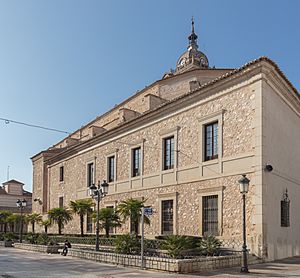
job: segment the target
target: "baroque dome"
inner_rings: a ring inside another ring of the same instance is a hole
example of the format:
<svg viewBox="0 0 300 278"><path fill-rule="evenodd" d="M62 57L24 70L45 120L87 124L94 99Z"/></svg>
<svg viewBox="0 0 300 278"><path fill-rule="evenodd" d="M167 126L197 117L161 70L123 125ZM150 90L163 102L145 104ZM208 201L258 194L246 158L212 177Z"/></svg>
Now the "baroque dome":
<svg viewBox="0 0 300 278"><path fill-rule="evenodd" d="M192 31L190 35L188 36L189 44L187 48L187 51L182 54L179 58L176 65L176 69L175 73L177 73L192 69L193 68L208 68L209 64L208 59L204 53L198 50L197 40L198 36L195 34L194 27L194 21L192 18Z"/></svg>

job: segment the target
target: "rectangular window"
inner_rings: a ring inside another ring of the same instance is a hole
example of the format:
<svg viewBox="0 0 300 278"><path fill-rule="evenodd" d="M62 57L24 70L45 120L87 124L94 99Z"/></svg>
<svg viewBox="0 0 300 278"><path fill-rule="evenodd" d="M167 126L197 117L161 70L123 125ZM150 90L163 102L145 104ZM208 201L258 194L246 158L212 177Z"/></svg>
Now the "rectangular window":
<svg viewBox="0 0 300 278"><path fill-rule="evenodd" d="M64 206L63 197L59 197L59 208L63 208Z"/></svg>
<svg viewBox="0 0 300 278"><path fill-rule="evenodd" d="M60 169L59 176L59 180L60 182L64 181L64 166L61 166Z"/></svg>
<svg viewBox="0 0 300 278"><path fill-rule="evenodd" d="M86 226L87 233L92 233L93 222L92 215L92 210L88 210L87 213L87 218L86 225L87 227Z"/></svg>
<svg viewBox="0 0 300 278"><path fill-rule="evenodd" d="M163 150L163 156L164 154L163 161L163 170L173 169L174 167L174 136L172 136L164 139Z"/></svg>
<svg viewBox="0 0 300 278"><path fill-rule="evenodd" d="M135 177L140 175L141 165L141 148L139 147L137 148L132 149L132 177Z"/></svg>
<svg viewBox="0 0 300 278"><path fill-rule="evenodd" d="M94 182L94 163L89 163L87 166L87 187L90 187Z"/></svg>
<svg viewBox="0 0 300 278"><path fill-rule="evenodd" d="M108 157L107 161L108 169L108 182L113 182L115 179L114 173L115 171L115 156L110 156L112 157Z"/></svg>
<svg viewBox="0 0 300 278"><path fill-rule="evenodd" d="M290 225L290 202L285 200L282 200L281 203L281 227L289 227Z"/></svg>
<svg viewBox="0 0 300 278"><path fill-rule="evenodd" d="M204 126L205 130L205 161L206 161L218 158L218 122L215 122Z"/></svg>
<svg viewBox="0 0 300 278"><path fill-rule="evenodd" d="M162 234L173 234L173 200L164 200L163 202L162 200L161 207L162 209L161 214L162 226L161 224L162 230Z"/></svg>
<svg viewBox="0 0 300 278"><path fill-rule="evenodd" d="M214 195L210 196L206 196L202 197L202 202L203 206L202 211L202 227L203 235L218 235L218 195Z"/></svg>
<svg viewBox="0 0 300 278"><path fill-rule="evenodd" d="M110 234L114 234L115 232L115 228L114 227L110 227L109 232ZM114 210L114 206L106 206L106 208Z"/></svg>
<svg viewBox="0 0 300 278"><path fill-rule="evenodd" d="M131 235L133 233L135 233L135 226L133 220L132 222L132 218L130 218L130 231ZM138 225L137 229L137 233L140 234L140 225Z"/></svg>

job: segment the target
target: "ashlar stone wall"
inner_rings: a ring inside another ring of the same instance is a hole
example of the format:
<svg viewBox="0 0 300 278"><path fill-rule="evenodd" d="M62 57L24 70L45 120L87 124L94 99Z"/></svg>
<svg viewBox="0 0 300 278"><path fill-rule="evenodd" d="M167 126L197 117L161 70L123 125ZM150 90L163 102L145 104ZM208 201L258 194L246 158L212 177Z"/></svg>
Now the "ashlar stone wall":
<svg viewBox="0 0 300 278"><path fill-rule="evenodd" d="M49 208L57 207L59 198L63 196L66 207L71 200L88 198L86 169L89 162L95 162L95 181L106 179L107 175L106 157L110 154L116 154L116 164L117 180L110 184L110 193L103 202L101 206L116 204L131 197L136 198L145 198L147 205L151 205L155 212L151 219L151 226L145 228L146 236L153 237L161 233L160 220L160 204L162 196L169 195L175 200L174 233L193 235L200 235L201 217L200 199L202 195L198 192L212 188L219 188L222 200L220 231L221 238L241 238L242 210L242 201L237 182L242 172L248 173L251 180L254 133L252 126L255 111L253 103L256 96L249 85L225 94L221 93L209 98L204 98L199 104L189 108L182 106L182 111L173 116L154 123L133 133L129 133L109 143L100 145L98 147L68 158L49 166L49 198L50 202ZM222 132L221 151L217 160L204 163L200 155L203 141L199 135L202 127L200 122L203 117L209 117L218 113L223 113ZM166 171L161 171L162 139L168 133L177 135L177 153L175 169ZM142 177L130 178L131 150L135 146L141 146L143 151ZM248 233L251 238L255 232L255 224L253 220L254 202L254 187L252 183L247 199L247 213ZM79 233L79 217L74 215L74 220L65 226L65 233ZM59 168L63 164L65 171L65 177L64 182L59 182ZM129 232L129 226L127 221L117 232ZM50 228L50 232L57 232L57 226Z"/></svg>

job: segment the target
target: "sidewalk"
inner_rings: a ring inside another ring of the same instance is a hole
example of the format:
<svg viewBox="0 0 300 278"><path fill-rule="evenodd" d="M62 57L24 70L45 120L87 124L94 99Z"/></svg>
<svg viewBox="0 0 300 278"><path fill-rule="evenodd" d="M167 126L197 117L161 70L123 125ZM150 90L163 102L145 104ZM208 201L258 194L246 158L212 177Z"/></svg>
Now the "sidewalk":
<svg viewBox="0 0 300 278"><path fill-rule="evenodd" d="M292 278L300 277L300 257L295 257L273 262L267 263L258 264L249 266L249 274L240 273L240 267L235 268L223 269L209 272L201 273L194 274L194 276L203 277L211 277L218 278L222 277L226 278L233 277L246 277L244 278L253 277L294 277Z"/></svg>
<svg viewBox="0 0 300 278"><path fill-rule="evenodd" d="M80 259L69 256L63 257L58 254L46 254L12 248L8 248L0 247L0 278L43 278L47 277L66 278L137 278L145 277L152 278L192 278L201 277L222 278L239 277L243 278L254 277L285 277L300 278L300 257L296 257L269 263L253 265L249 265L250 274L244 274L240 273L240 267L223 269L207 272L184 274L180 274L152 271L106 264L103 263Z"/></svg>

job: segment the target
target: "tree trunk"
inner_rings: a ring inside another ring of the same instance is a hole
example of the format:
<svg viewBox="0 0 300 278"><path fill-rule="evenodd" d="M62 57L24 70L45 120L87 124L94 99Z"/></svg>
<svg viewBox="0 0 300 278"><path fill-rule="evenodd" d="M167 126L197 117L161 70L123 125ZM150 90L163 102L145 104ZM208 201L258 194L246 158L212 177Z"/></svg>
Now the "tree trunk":
<svg viewBox="0 0 300 278"><path fill-rule="evenodd" d="M109 238L110 226L111 225L106 224L105 226L105 230L106 238Z"/></svg>
<svg viewBox="0 0 300 278"><path fill-rule="evenodd" d="M34 235L35 231L35 222L32 222L32 232Z"/></svg>
<svg viewBox="0 0 300 278"><path fill-rule="evenodd" d="M58 223L58 232L60 236L62 232L62 228L61 225L62 227L61 223Z"/></svg>
<svg viewBox="0 0 300 278"><path fill-rule="evenodd" d="M7 233L7 223L4 223L4 233Z"/></svg>
<svg viewBox="0 0 300 278"><path fill-rule="evenodd" d="M137 221L136 220L134 224L135 230L135 234L137 238L138 236L139 222Z"/></svg>
<svg viewBox="0 0 300 278"><path fill-rule="evenodd" d="M44 229L46 234L47 234L48 226L46 225L45 224Z"/></svg>
<svg viewBox="0 0 300 278"><path fill-rule="evenodd" d="M80 222L81 236L85 235L84 234L83 228L84 222L84 215L80 215Z"/></svg>

